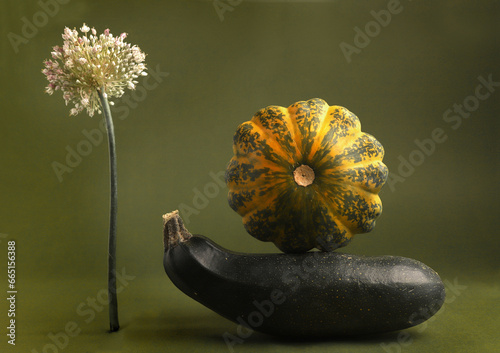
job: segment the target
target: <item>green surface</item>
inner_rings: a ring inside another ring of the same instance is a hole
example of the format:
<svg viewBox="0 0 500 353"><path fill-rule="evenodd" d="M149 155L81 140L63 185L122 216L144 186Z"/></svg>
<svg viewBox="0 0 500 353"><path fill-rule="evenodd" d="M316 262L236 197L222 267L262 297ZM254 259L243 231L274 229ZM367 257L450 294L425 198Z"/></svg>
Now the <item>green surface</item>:
<svg viewBox="0 0 500 353"><path fill-rule="evenodd" d="M219 17L211 1L70 1L53 8L45 23L15 48L9 43L9 33L23 35L23 18L43 24L42 7L37 2L7 0L1 3L1 75L0 184L0 287L7 292L7 240L15 240L17 273L16 346L8 345L5 333L0 344L1 352L188 352L229 351L221 336L226 332L236 334L236 325L215 315L181 293L169 281L162 267L162 213L190 207L196 212L183 215L191 232L204 234L230 250L254 252L276 252L273 244L261 243L245 233L239 216L226 205L226 189L213 182L211 174L223 171L232 154L232 136L237 126L266 105L287 106L297 101L317 97L348 108L360 118L363 130L375 136L386 148L385 162L394 177L381 192L384 211L371 234L357 235L344 252L372 255L392 254L418 259L436 270L448 286L448 301L432 321L399 333L361 340L336 340L320 342L285 342L255 333L233 348L239 352L496 352L500 346L498 206L500 85L476 89L483 79L499 82L499 1L403 1L386 25L347 61L340 43L354 44L356 26L363 30L374 18L370 12L388 8L389 1L275 2L243 1ZM98 140L100 117L71 116L59 92L50 97L42 92L47 82L40 71L54 44L61 44L63 26L78 27L84 22L102 32L108 26L112 33L129 32L128 40L145 50L150 71L150 87L116 103L115 120L118 161L118 268L133 276L119 296L122 331L109 335L106 308L90 310L85 302L103 293L106 281L109 186L107 144ZM59 180L51 163L64 163L69 150L82 145L92 130L96 139L91 151ZM61 349L52 349L48 335L61 333L67 327L82 330ZM7 327L7 300L0 307L0 327ZM471 112L449 114L448 110L465 104ZM427 155L419 151L418 142L426 141ZM410 169L402 160L416 162ZM434 149L427 141L434 136ZM208 194L205 203L199 192ZM479 93L484 99L470 98Z"/></svg>

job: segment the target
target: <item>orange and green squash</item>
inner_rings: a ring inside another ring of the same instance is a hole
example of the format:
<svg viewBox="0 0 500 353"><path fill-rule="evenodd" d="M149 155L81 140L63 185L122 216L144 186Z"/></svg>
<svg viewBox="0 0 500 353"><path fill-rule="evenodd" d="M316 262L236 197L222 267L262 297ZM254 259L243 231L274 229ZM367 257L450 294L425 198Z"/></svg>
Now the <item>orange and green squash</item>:
<svg viewBox="0 0 500 353"><path fill-rule="evenodd" d="M331 251L347 245L355 234L370 232L375 225L375 219L382 213L382 204L378 194L388 176L388 170L382 161L385 149L373 136L362 132L359 119L346 108L339 106L329 106L322 98L294 103L290 107L270 106L257 112L251 120L240 125L234 135L233 156L226 170L226 182L229 188L228 199L230 207L243 217L243 223L249 234L262 241L271 241L282 251L288 253L300 253L315 248L325 251Z"/></svg>

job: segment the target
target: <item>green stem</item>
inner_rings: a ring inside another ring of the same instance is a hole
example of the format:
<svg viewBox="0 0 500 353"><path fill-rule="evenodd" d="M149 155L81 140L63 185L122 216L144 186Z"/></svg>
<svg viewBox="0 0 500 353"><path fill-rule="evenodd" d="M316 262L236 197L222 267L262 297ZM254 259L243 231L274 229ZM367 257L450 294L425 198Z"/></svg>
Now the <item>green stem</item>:
<svg viewBox="0 0 500 353"><path fill-rule="evenodd" d="M116 229L117 207L117 175L116 158L115 139L113 122L108 100L103 87L98 92L106 122L109 146L110 178L110 217L108 255L108 285L109 307L110 331L114 332L119 330L118 312L118 308L116 286Z"/></svg>

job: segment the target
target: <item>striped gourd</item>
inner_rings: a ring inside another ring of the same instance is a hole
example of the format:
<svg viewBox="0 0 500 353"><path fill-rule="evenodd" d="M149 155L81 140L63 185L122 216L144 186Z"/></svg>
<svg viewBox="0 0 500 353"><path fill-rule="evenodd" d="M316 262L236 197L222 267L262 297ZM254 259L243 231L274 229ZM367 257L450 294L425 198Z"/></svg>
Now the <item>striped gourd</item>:
<svg viewBox="0 0 500 353"><path fill-rule="evenodd" d="M322 98L298 102L288 107L270 106L257 112L251 120L240 125L234 136L234 155L227 168L226 179L229 190L228 199L230 207L243 217L243 223L247 231L256 238L263 241L272 241L281 250L288 253L299 253L315 248L325 251L331 251L348 244L354 234L370 232L375 225L375 219L382 213L382 205L378 193L387 179L388 171L382 161L384 153L382 145L372 136L362 132L359 120L353 113L341 106L329 106Z"/></svg>

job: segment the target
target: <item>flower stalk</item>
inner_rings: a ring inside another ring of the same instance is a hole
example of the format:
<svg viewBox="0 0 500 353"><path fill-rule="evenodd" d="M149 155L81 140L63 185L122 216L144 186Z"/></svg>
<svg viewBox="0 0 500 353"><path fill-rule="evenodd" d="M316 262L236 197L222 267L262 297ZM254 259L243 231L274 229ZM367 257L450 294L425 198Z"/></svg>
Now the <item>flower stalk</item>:
<svg viewBox="0 0 500 353"><path fill-rule="evenodd" d="M108 288L109 308L110 332L119 331L118 308L116 285L116 234L117 212L117 166L114 129L113 122L107 95L103 86L97 91L102 108L103 114L105 118L108 137L108 143L110 174L110 220L109 227L108 250Z"/></svg>

